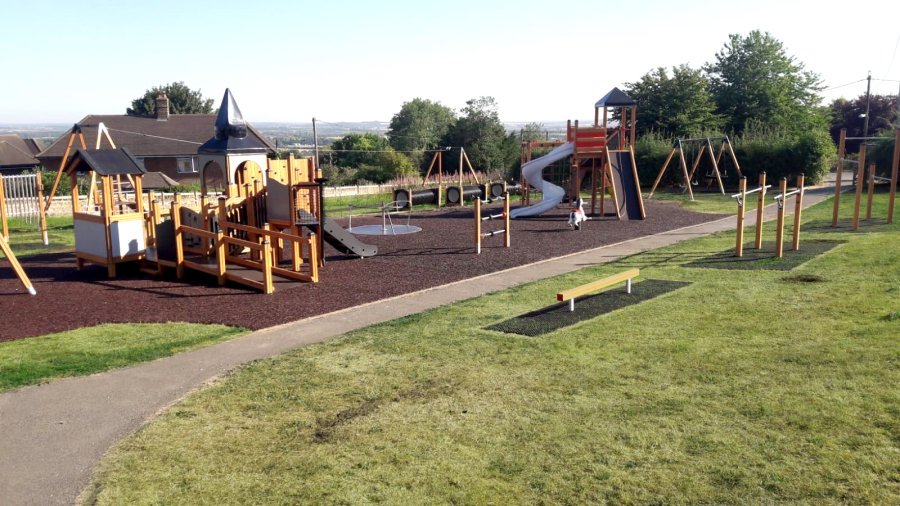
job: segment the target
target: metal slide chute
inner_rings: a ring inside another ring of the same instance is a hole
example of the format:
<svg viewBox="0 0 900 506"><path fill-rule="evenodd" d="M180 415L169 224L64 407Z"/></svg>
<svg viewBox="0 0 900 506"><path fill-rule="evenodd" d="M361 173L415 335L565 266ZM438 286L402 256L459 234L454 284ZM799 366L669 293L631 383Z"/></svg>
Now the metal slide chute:
<svg viewBox="0 0 900 506"><path fill-rule="evenodd" d="M557 206L563 199L566 191L561 187L551 183L542 177L543 169L557 161L571 156L574 151L574 143L569 142L556 147L546 155L530 161L522 166L522 173L527 183L543 194L542 201L531 206L518 208L512 211L510 215L512 219L523 217L539 215Z"/></svg>

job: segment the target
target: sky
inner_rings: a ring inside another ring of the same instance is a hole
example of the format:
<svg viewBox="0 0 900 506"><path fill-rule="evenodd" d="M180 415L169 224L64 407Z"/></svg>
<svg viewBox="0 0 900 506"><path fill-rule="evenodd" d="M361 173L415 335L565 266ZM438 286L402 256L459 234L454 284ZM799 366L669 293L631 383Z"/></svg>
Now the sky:
<svg viewBox="0 0 900 506"><path fill-rule="evenodd" d="M38 0L34 2L6 2L2 10L0 94L0 124L43 123L73 123L89 114L123 114L132 101L153 86L180 81L219 103L226 87L231 89L246 119L251 122L366 121L389 121L404 103L417 97L436 101L459 111L471 97L492 96L498 103L501 120L506 122L592 120L594 102L613 87L636 81L654 68L687 64L695 68L714 60L730 35L765 30L783 43L788 54L822 77L825 103L841 96L851 99L865 93L867 71L872 71L872 93L896 94L900 85L900 4L895 0L859 2L773 0L721 1L594 0L538 1L458 0L451 2L321 0L317 1L223 0L140 1Z"/></svg>

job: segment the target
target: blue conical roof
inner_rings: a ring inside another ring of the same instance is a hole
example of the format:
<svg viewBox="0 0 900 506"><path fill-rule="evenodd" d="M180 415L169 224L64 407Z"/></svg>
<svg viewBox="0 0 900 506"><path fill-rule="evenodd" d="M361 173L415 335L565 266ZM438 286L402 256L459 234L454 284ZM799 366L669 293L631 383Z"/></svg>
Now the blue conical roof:
<svg viewBox="0 0 900 506"><path fill-rule="evenodd" d="M615 87L595 103L595 107L616 107L636 105L636 101L631 98L625 93L616 87Z"/></svg>

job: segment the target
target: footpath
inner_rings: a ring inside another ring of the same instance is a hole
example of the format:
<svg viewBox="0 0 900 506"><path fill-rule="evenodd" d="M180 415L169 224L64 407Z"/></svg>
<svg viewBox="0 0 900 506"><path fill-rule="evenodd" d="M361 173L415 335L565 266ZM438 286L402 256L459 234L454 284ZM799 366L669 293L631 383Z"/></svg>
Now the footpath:
<svg viewBox="0 0 900 506"><path fill-rule="evenodd" d="M150 362L84 377L57 380L0 394L0 505L72 505L88 483L95 466L114 443L137 430L161 411L191 392L244 363L277 355L296 348L321 342L350 331L518 285L562 274L695 238L736 228L735 216L652 235L399 296L255 332L233 340ZM804 208L820 202L833 194L833 186L806 189ZM767 206L765 221L775 218L775 204ZM748 213L745 226L755 226L755 213ZM793 204L786 210L792 214Z"/></svg>

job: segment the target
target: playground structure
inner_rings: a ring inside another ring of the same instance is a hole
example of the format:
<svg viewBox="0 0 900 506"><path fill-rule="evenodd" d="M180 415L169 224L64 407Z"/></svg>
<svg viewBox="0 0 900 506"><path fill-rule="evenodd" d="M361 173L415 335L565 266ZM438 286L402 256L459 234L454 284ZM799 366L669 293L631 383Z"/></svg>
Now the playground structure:
<svg viewBox="0 0 900 506"><path fill-rule="evenodd" d="M420 232L421 228L410 224L412 213L412 207L409 203L409 199L402 202L394 201L387 203L383 203L379 206L375 207L348 206L348 224L347 231L360 235L399 235ZM376 210L380 212L382 220L381 226L377 225L366 225L354 227L352 223L352 213L353 209ZM406 224L394 224L393 215L406 213Z"/></svg>
<svg viewBox="0 0 900 506"><path fill-rule="evenodd" d="M96 149L86 150L82 130L77 124L73 127L65 154L54 182L53 195L63 174L68 174L72 183L72 204L75 227L75 253L78 269L88 262L106 266L109 277L116 277L116 264L139 261L144 271L159 273L165 268L174 268L180 279L188 268L215 276L220 284L231 281L271 294L277 282L318 282L318 268L323 262L323 240L343 253L364 257L376 254L377 248L362 243L322 213L322 186L324 182L312 159L271 159L267 146L247 135L247 126L230 91L226 90L215 123L215 136L198 148L202 193L200 205L194 208L183 206L177 196L169 209L163 209L152 193L145 195L142 190L143 167L127 150L116 148L106 129L100 126ZM86 205L82 205L77 184L79 176L91 178ZM113 147L100 150L101 132ZM83 148L70 149L76 137ZM125 191L124 176L133 191Z"/></svg>
<svg viewBox="0 0 900 506"><path fill-rule="evenodd" d="M720 143L717 155L713 145L713 138L708 137L685 139L676 139L651 188L648 198L652 197L673 158L677 154L685 186L692 202L694 199L692 187L695 174L705 154L707 154L710 164L710 169L706 176L710 185L714 179L722 196L725 192L723 180L725 176L720 168L723 155L727 152L733 164L739 178L743 177L742 172L729 137L726 135L715 140ZM700 150L693 158L690 170L688 170L685 154L685 144L692 146L700 145Z"/></svg>
<svg viewBox="0 0 900 506"><path fill-rule="evenodd" d="M777 258L782 258L784 250L783 246L784 240L783 232L786 210L785 206L788 198L794 195L795 199L792 243L791 251L799 251L800 238L802 203L805 192L805 175L797 175L796 186L795 190L787 191L787 178L781 178L779 185L779 193L774 196L778 209L777 214L775 252ZM758 193L758 201L756 219L756 229L754 249L760 250L762 246L762 239L764 208L766 190L772 186L766 184L766 175L764 171L760 175L759 186L752 190L748 191L746 185L746 177L742 177L739 182L739 193L730 196L736 199L738 205L735 250L735 257L743 257L744 217L744 209L747 196L754 193Z"/></svg>
<svg viewBox="0 0 900 506"><path fill-rule="evenodd" d="M544 194L541 203L516 209L512 213L513 218L538 215L555 207L567 197L571 200L578 198L585 178L590 177L591 195L591 214L596 214L599 194L599 213L604 214L605 196L608 190L614 205L617 219L646 219L634 155L633 146L635 136L636 102L619 89L615 88L595 103L593 126L581 127L578 120L567 122L566 142L544 141L529 141L522 144L522 185L524 189L528 184ZM551 164L568 157L569 162L568 191L542 178L542 171ZM536 159L530 159L532 150L537 147L554 147L549 153ZM613 128L609 126L609 113L611 109L619 114L619 124ZM523 193L523 204L530 204L529 191Z"/></svg>
<svg viewBox="0 0 900 506"><path fill-rule="evenodd" d="M4 178L0 175L0 252L7 259L24 288L32 295L36 295L36 291L24 270L8 244L9 238L9 233L7 217L7 206L5 192Z"/></svg>
<svg viewBox="0 0 900 506"><path fill-rule="evenodd" d="M862 187L866 178L866 168L867 141L882 139L877 137L846 137L846 129L842 129L839 136L838 155L836 166L835 193L833 203L832 227L838 227L842 176L844 163L849 161L857 164L855 195L853 210L852 229L858 231L860 219L862 195ZM898 167L900 167L900 129L896 129L895 134L891 173L890 178L878 178L875 174L876 165L870 164L868 172L866 213L865 220L872 220L872 203L876 179L889 183L889 195L886 222L891 225L893 218L898 178ZM860 145L857 161L845 160L847 140L854 140L863 141Z"/></svg>
<svg viewBox="0 0 900 506"><path fill-rule="evenodd" d="M601 290L615 284L626 281L626 293L632 294L632 279L640 274L639 269L633 268L584 285L561 291L556 294L557 301L562 302L568 301L569 312L574 312L576 297Z"/></svg>
<svg viewBox="0 0 900 506"><path fill-rule="evenodd" d="M510 201L508 193L504 193L501 197L503 201L503 208L502 213L483 215L481 207L482 199L476 199L474 204L475 242L475 254L481 254L482 248L482 239L495 236L502 234L504 239L504 247L509 248L511 244L510 209ZM503 219L503 228L494 230L482 233L482 222L496 220Z"/></svg>

